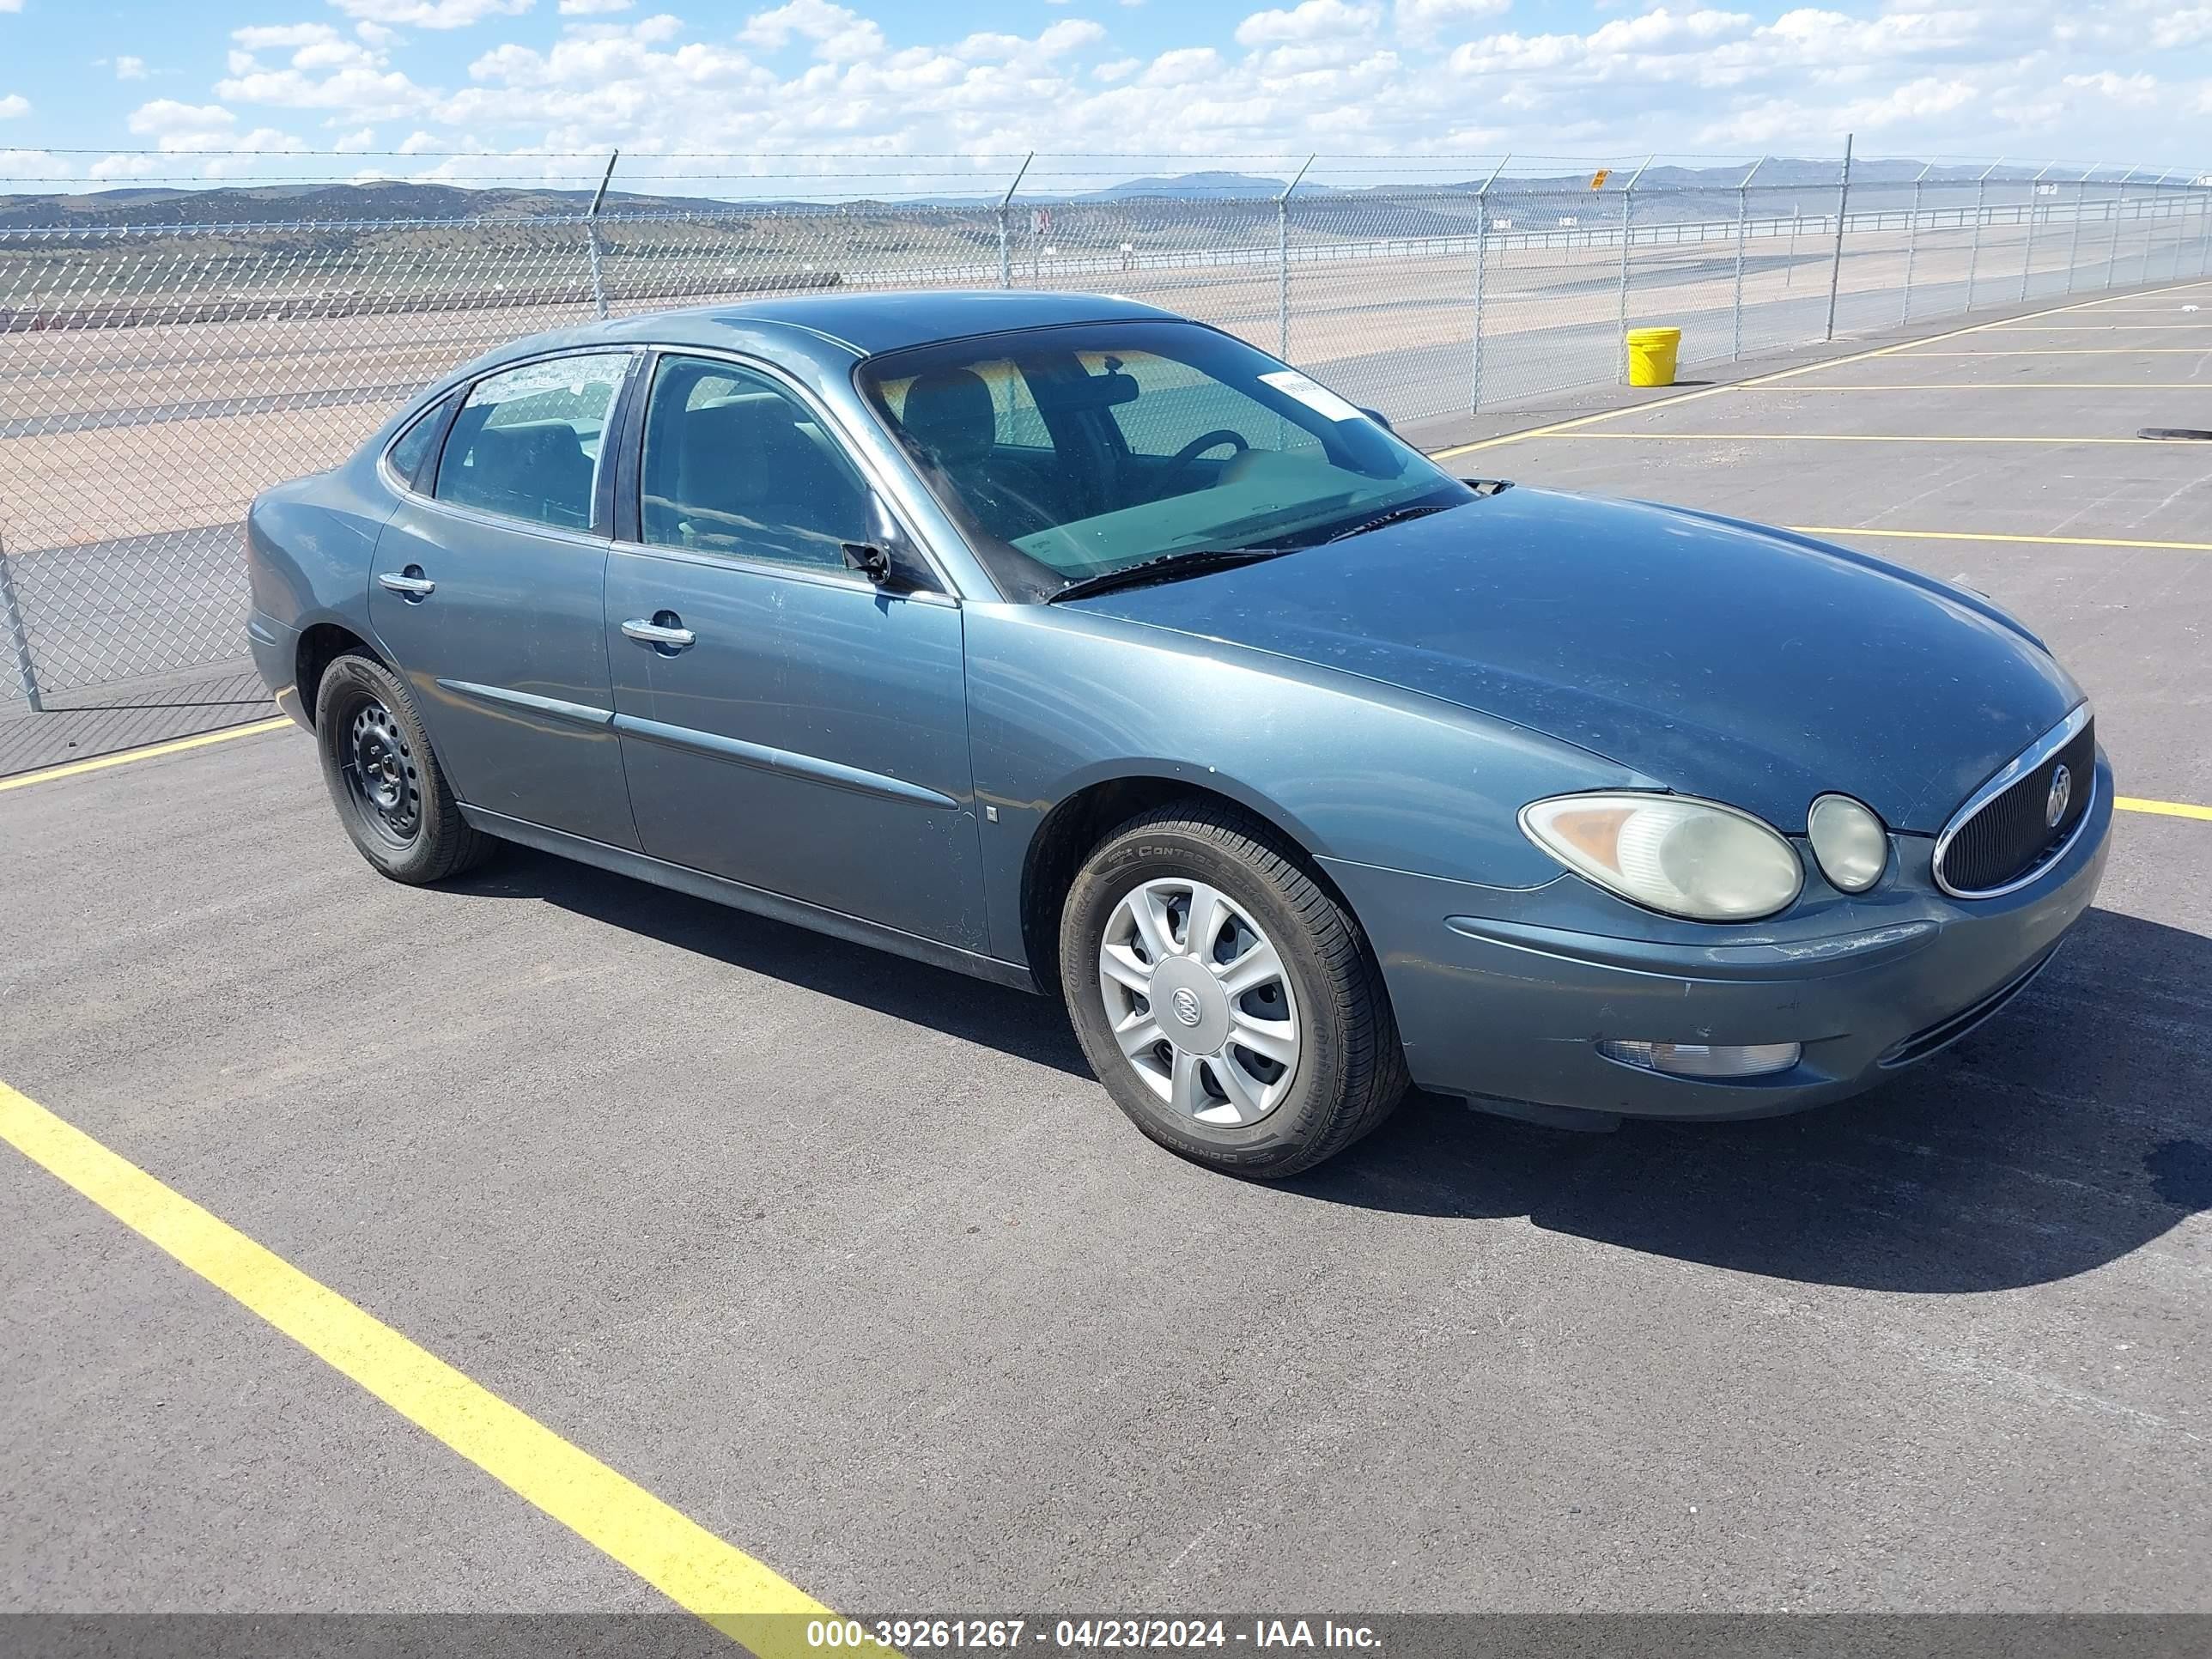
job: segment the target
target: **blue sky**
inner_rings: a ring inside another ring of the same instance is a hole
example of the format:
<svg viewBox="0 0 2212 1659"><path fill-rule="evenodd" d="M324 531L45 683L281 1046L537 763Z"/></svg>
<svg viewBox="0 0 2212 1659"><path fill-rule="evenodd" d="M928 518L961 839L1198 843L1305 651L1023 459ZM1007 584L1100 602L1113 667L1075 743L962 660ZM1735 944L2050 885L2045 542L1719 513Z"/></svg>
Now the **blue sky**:
<svg viewBox="0 0 2212 1659"><path fill-rule="evenodd" d="M2197 171L2212 167L2212 0L2007 0L1972 6L1922 0L1722 0L1705 5L1624 0L786 0L785 4L655 4L653 0L0 0L0 189L371 173L590 182L592 154L620 144L631 188L799 191L803 181L722 176L863 170L918 190L982 185L1024 150L1130 156L1096 164L1101 175L1186 170L1211 158L1304 154L1373 157L1369 172L1418 168L1421 158L1499 154L1581 158L1832 154L1853 131L1863 153L2124 161ZM733 167L690 152L788 153L805 159ZM1048 160L1039 182L1103 183Z"/></svg>

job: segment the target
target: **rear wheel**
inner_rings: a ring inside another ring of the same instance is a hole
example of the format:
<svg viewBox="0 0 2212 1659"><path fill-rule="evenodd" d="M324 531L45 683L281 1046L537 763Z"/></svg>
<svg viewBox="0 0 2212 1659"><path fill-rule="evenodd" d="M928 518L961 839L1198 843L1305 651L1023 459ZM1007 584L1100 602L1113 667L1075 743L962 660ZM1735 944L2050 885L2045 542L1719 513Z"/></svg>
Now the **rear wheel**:
<svg viewBox="0 0 2212 1659"><path fill-rule="evenodd" d="M1060 969L1062 989L1085 1054L1118 1104L1148 1135L1183 1156L1226 1172L1261 1178L1290 1176L1331 1157L1383 1121L1407 1088L1402 1052L1378 972L1352 918L1259 823L1232 810L1195 800L1170 805L1132 821L1103 842L1079 873L1064 905Z"/></svg>
<svg viewBox="0 0 2212 1659"><path fill-rule="evenodd" d="M364 653L350 653L334 659L325 671L316 694L315 726L322 770L341 821L364 858L387 877L412 885L435 882L480 864L497 844L464 821L398 676Z"/></svg>

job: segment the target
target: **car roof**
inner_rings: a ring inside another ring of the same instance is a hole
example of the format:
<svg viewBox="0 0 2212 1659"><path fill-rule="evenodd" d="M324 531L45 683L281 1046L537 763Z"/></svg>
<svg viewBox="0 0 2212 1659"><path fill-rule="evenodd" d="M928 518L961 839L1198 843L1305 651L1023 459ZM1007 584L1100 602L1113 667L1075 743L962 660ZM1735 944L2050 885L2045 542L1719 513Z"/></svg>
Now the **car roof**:
<svg viewBox="0 0 2212 1659"><path fill-rule="evenodd" d="M1019 329L1084 322L1160 319L1173 314L1117 295L985 289L840 292L763 297L598 322L518 343L497 354L503 358L549 349L604 343L727 346L740 334L786 333L802 352L830 343L859 357L945 340Z"/></svg>

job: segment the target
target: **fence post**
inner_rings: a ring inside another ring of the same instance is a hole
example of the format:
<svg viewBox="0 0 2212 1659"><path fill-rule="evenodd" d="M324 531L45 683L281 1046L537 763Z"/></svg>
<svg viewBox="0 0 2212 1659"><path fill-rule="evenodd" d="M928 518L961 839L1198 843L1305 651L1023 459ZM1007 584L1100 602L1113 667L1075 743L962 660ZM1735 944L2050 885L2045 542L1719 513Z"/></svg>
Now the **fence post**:
<svg viewBox="0 0 2212 1659"><path fill-rule="evenodd" d="M609 315L603 280L601 244L596 222L619 155L617 148L611 153L601 180L592 198L586 215L590 272L596 315L601 320Z"/></svg>
<svg viewBox="0 0 2212 1659"><path fill-rule="evenodd" d="M1732 360L1740 360L1743 354L1742 329L1743 310L1743 294L1747 227L1748 191L1752 180L1766 158L1763 155L1748 171L1739 186L1739 209L1736 234L1732 317L1733 335Z"/></svg>
<svg viewBox="0 0 2212 1659"><path fill-rule="evenodd" d="M1476 240L1474 252L1474 301L1469 411L1480 410L1483 376L1484 316L1486 251L1489 231L1486 201L1487 193L1510 158L1510 151L1504 155L1476 194Z"/></svg>
<svg viewBox="0 0 2212 1659"><path fill-rule="evenodd" d="M1907 258L1900 316L1900 325L1910 321L1917 248L1917 232L1922 208L1923 181L1934 163L1925 163L1913 182L1913 197L1908 228Z"/></svg>
<svg viewBox="0 0 2212 1659"><path fill-rule="evenodd" d="M2086 215L2087 186L2090 179L2102 164L2099 163L2086 170L2081 179L2076 181L2076 208L2069 242L2067 279L2064 290L2069 295L2074 291L2075 276L2078 267L2078 250L2081 225Z"/></svg>
<svg viewBox="0 0 2212 1659"><path fill-rule="evenodd" d="M1279 342L1277 356L1286 362L1289 356L1289 315L1290 286L1287 251L1287 205L1292 193L1305 175L1316 156L1310 155L1276 199L1277 223Z"/></svg>
<svg viewBox="0 0 2212 1659"><path fill-rule="evenodd" d="M1012 285L1012 270L1009 223L1010 204L1034 156L1032 152L1027 155L1010 183L997 208L997 228L1000 252L1000 285L1002 289L1011 289Z"/></svg>
<svg viewBox="0 0 2212 1659"><path fill-rule="evenodd" d="M31 713L44 713L27 629L23 619L13 578L12 563L3 544L0 544L0 615L3 615L15 658L18 683Z"/></svg>
<svg viewBox="0 0 2212 1659"><path fill-rule="evenodd" d="M1621 252L1617 327L1620 377L1625 384L1628 372L1628 358L1626 335L1629 314L1630 264L1630 246L1632 231L1632 198L1638 181L1656 155L1650 155L1629 179L1622 191L1621 234Z"/></svg>
<svg viewBox="0 0 2212 1659"><path fill-rule="evenodd" d="M1986 181L2003 160L2002 155L1978 177L1974 222L1970 240L1969 270L1963 309L1972 310L1978 263L1978 252L1986 211Z"/></svg>
<svg viewBox="0 0 2212 1659"><path fill-rule="evenodd" d="M2152 185L2152 214L2150 219L2151 228L2147 235L2142 269L2138 281L2147 284L2151 279L2151 265L2159 222L2165 217L2164 209L2165 205L2160 195L2173 170L2166 169Z"/></svg>
<svg viewBox="0 0 2212 1659"><path fill-rule="evenodd" d="M2113 285L2121 214L2126 202L2126 185L2139 168L2131 166L2119 182L2111 208L2111 233L2109 237L2105 273L2100 287L2107 289Z"/></svg>
<svg viewBox="0 0 2212 1659"><path fill-rule="evenodd" d="M1796 201L1793 195L1791 227L1785 276L1785 289L1793 288L1796 254L1802 223L1802 204Z"/></svg>
<svg viewBox="0 0 2212 1659"><path fill-rule="evenodd" d="M1829 290L1825 340L1833 341L1850 175L1854 136L1848 134L1840 179L1836 234Z"/></svg>
<svg viewBox="0 0 2212 1659"><path fill-rule="evenodd" d="M2201 184L2198 187L2199 219L2203 222L2200 237L2200 251L2198 275L2203 276L2212 268L2212 190L2204 190Z"/></svg>
<svg viewBox="0 0 2212 1659"><path fill-rule="evenodd" d="M2028 198L2025 250L2018 302L2024 303L2027 296L2032 276L2035 235L2041 181L2053 163L2042 168L2030 182L2030 194Z"/></svg>

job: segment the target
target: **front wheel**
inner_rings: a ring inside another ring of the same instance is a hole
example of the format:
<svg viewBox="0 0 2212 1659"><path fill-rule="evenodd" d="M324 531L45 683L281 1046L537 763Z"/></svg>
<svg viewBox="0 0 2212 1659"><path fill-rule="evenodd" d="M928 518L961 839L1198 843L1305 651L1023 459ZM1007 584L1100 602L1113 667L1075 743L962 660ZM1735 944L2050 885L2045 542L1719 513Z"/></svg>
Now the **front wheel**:
<svg viewBox="0 0 2212 1659"><path fill-rule="evenodd" d="M386 876L410 885L434 882L479 865L497 843L465 822L397 673L368 656L351 652L331 661L316 690L315 729L322 771L341 821L362 856Z"/></svg>
<svg viewBox="0 0 2212 1659"><path fill-rule="evenodd" d="M1096 849L1073 884L1063 908L1060 968L1062 989L1085 1055L1116 1102L1146 1133L1184 1157L1225 1172L1255 1177L1285 1177L1325 1160L1378 1125L1407 1088L1403 1054L1377 969L1352 917L1299 863L1278 848L1262 826L1232 810L1194 799L1159 809L1122 826Z"/></svg>

